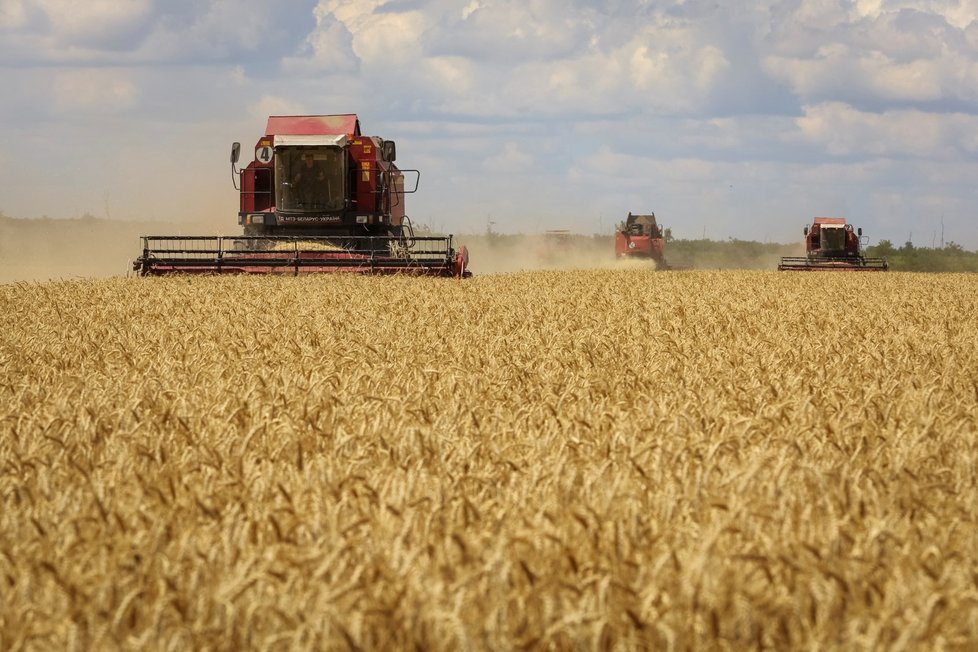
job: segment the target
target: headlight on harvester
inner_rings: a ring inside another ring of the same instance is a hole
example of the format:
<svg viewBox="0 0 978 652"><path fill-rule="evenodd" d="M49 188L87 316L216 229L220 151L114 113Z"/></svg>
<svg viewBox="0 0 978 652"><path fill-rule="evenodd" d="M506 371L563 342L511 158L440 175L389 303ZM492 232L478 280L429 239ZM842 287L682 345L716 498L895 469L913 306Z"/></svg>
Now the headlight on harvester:
<svg viewBox="0 0 978 652"><path fill-rule="evenodd" d="M356 218L356 223L359 224L367 224L368 222L368 216L366 215L357 215Z"/></svg>
<svg viewBox="0 0 978 652"><path fill-rule="evenodd" d="M247 224L265 224L265 218L264 214L252 214L247 217Z"/></svg>

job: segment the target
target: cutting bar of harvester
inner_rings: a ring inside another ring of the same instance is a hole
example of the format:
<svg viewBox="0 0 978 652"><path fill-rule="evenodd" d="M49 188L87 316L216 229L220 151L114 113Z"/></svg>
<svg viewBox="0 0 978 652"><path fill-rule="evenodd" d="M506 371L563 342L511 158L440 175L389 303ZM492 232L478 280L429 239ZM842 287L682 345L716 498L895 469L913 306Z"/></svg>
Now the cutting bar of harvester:
<svg viewBox="0 0 978 652"><path fill-rule="evenodd" d="M133 268L140 276L178 274L292 274L348 272L366 274L398 274L464 278L469 276L467 249L463 246L454 249L450 235L443 237L428 236L407 238L372 236L325 237L267 236L143 236L143 253L133 264Z"/></svg>
<svg viewBox="0 0 978 652"><path fill-rule="evenodd" d="M883 258L851 257L800 257L782 257L778 269L782 271L812 271L879 272L888 270L888 262Z"/></svg>

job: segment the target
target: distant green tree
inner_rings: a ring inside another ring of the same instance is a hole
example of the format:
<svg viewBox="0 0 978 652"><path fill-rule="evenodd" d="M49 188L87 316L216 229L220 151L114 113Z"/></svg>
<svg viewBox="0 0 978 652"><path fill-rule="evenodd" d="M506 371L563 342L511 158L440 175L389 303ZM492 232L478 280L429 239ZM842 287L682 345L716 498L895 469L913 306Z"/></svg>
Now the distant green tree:
<svg viewBox="0 0 978 652"><path fill-rule="evenodd" d="M884 256L893 255L897 251L895 247L893 247L892 242L886 239L883 239L873 248L876 255L886 257Z"/></svg>

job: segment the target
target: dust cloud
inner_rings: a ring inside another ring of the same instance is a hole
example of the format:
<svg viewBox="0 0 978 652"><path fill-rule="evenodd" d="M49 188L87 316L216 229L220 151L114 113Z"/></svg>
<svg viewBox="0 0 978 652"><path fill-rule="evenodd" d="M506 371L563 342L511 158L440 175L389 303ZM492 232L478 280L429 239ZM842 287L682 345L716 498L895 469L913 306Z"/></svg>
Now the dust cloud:
<svg viewBox="0 0 978 652"><path fill-rule="evenodd" d="M0 216L0 283L82 278L104 278L131 274L132 262L141 254L141 235L230 235L238 232L236 228L218 228L213 223L199 223L113 220L87 217L78 219L18 219ZM556 270L634 267L654 269L653 261L616 261L612 236L569 235L557 241L544 235L480 235L456 237L453 243L466 245L470 253L470 268L476 275L550 269Z"/></svg>
<svg viewBox="0 0 978 652"><path fill-rule="evenodd" d="M86 217L78 219L18 219L0 216L0 283L83 278L103 278L126 275L131 271L132 261L142 253L140 236L160 234L190 234L188 224L175 224L155 221L147 222L112 220Z"/></svg>
<svg viewBox="0 0 978 652"><path fill-rule="evenodd" d="M578 269L655 269L655 262L647 260L618 260L614 253L614 235L596 235L592 236L569 234L556 238L547 234L529 235L486 234L456 236L455 243L467 245L470 253L470 268L474 274L501 273L547 269L559 270ZM804 255L804 245L799 243L785 244L735 240L722 241L700 240L673 240L665 244L665 261L669 268L675 270L724 270L735 269L776 270L782 256Z"/></svg>
<svg viewBox="0 0 978 652"><path fill-rule="evenodd" d="M141 254L141 235L235 235L240 228L233 224L113 220L88 217L77 219L16 219L0 215L0 283L80 278L101 278L130 275L133 261ZM471 271L477 275L539 270L624 269L655 269L654 261L638 260L621 261L615 258L613 236L568 234L557 237L546 234L487 234L454 236L454 246L464 245L469 249ZM776 269L780 256L797 254L804 247L797 244L783 245L748 242L673 241L666 244L665 258L670 267L681 269Z"/></svg>
<svg viewBox="0 0 978 652"><path fill-rule="evenodd" d="M614 253L614 240L612 236L590 236L570 234L557 238L543 234L516 235L492 234L457 236L454 241L456 246L464 245L469 249L470 261L469 268L476 274L488 274L540 270L570 270L634 268L639 269L655 269L655 262L646 260L618 261Z"/></svg>

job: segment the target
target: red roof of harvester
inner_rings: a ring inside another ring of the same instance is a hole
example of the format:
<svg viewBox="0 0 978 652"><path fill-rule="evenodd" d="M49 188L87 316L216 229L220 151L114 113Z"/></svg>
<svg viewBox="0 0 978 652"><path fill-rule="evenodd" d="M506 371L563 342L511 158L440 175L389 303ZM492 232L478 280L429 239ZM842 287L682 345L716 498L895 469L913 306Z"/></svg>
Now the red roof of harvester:
<svg viewBox="0 0 978 652"><path fill-rule="evenodd" d="M360 136L359 122L356 114L343 114L341 115L290 116L269 116L266 131L266 136L283 135L347 135Z"/></svg>
<svg viewBox="0 0 978 652"><path fill-rule="evenodd" d="M832 224L845 225L846 223L846 218L828 217L814 217L814 224Z"/></svg>

